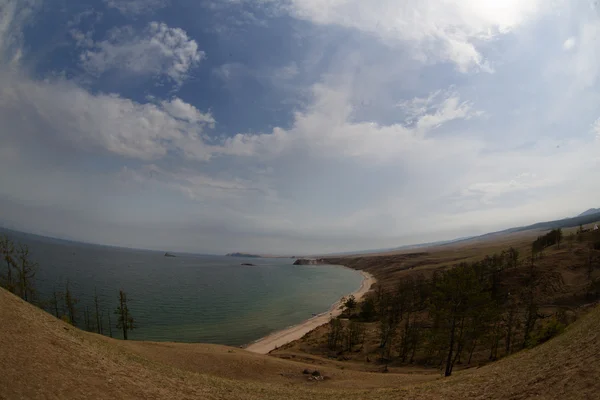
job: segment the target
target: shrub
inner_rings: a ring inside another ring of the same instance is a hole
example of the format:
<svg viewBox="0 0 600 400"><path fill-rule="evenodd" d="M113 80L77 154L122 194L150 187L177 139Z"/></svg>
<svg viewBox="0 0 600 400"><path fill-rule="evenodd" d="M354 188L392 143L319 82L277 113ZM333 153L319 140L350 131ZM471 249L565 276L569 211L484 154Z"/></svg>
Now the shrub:
<svg viewBox="0 0 600 400"><path fill-rule="evenodd" d="M565 330L565 325L561 322L555 317L553 317L545 323L538 332L536 332L531 338L528 347L533 347L537 345L541 344L561 334Z"/></svg>

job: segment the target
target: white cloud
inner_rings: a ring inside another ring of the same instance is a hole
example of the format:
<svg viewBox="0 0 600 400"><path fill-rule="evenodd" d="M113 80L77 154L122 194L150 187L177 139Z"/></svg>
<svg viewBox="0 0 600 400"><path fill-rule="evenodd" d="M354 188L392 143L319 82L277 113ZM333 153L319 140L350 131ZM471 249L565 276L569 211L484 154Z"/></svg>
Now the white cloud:
<svg viewBox="0 0 600 400"><path fill-rule="evenodd" d="M575 38L573 37L569 37L563 44L563 49L567 51L571 50L572 49L576 46L577 42Z"/></svg>
<svg viewBox="0 0 600 400"><path fill-rule="evenodd" d="M108 39L95 43L92 49L88 50L81 54L81 62L84 69L91 74L97 76L111 70L118 70L143 75L166 76L177 84L181 84L187 77L190 70L198 65L201 60L205 57L205 53L199 49L196 41L188 37L187 33L179 28L171 28L163 23L153 22L140 34L135 34L131 27L113 29Z"/></svg>
<svg viewBox="0 0 600 400"><path fill-rule="evenodd" d="M169 0L104 0L107 6L118 10L122 13L126 15L133 16L152 12L165 7L169 4Z"/></svg>
<svg viewBox="0 0 600 400"><path fill-rule="evenodd" d="M600 118L598 118L592 125L592 131L596 136L599 140L600 138Z"/></svg>
<svg viewBox="0 0 600 400"><path fill-rule="evenodd" d="M439 91L424 99L415 98L406 105L410 115L409 126L403 124L383 125L376 122L350 122L353 112L348 96L341 88L332 88L319 83L312 87L313 99L311 106L305 111L296 113L293 126L288 131L277 127L270 134L239 134L225 141L223 152L227 154L273 156L292 153L299 147L321 156L362 158L377 162L387 162L398 157L430 151L435 144L426 138L426 134L450 121L465 120L482 114L474 110L469 102L461 102L456 93ZM453 138L447 138L447 145L453 144L455 150L460 141ZM428 107L416 107L415 105L426 103ZM473 149L473 142L463 149Z"/></svg>
<svg viewBox="0 0 600 400"><path fill-rule="evenodd" d="M600 62L600 55L597 51L598 45L600 38L600 23L597 19L592 21L581 23L576 51L568 62L564 66L567 73L575 78L578 84L584 87L591 87L598 81Z"/></svg>
<svg viewBox="0 0 600 400"><path fill-rule="evenodd" d="M64 81L42 82L33 81L18 75L10 74L0 74L0 110L6 135L23 135L27 137L46 137L73 147L91 150L100 149L126 157L144 159L156 159L164 156L170 151L182 151L189 157L197 159L208 159L210 152L201 137L205 128L214 125L215 121L209 113L202 113L194 107L178 98L156 104L150 103L141 104L114 94L92 94L81 88Z"/></svg>
<svg viewBox="0 0 600 400"><path fill-rule="evenodd" d="M0 65L7 67L15 68L19 65L22 55L23 37L21 28L28 20L38 6L38 1L34 0L23 0L19 1L13 0L5 0L0 3Z"/></svg>
<svg viewBox="0 0 600 400"><path fill-rule="evenodd" d="M461 101L458 94L450 90L443 92L439 90L423 98L414 98L400 103L396 105L406 113L406 123L410 126L414 126L421 131L427 131L440 126L445 123L453 120L462 119L467 120L484 114L480 111L473 110L473 103L466 101Z"/></svg>
<svg viewBox="0 0 600 400"><path fill-rule="evenodd" d="M503 1L485 0L453 0L449 1L429 0L411 0L400 3L394 0L383 0L375 2L367 2L359 0L290 0L286 8L297 18L306 19L319 24L332 24L357 29L366 33L373 34L390 43L400 42L412 46L414 51L414 56L425 61L453 61L461 72L465 72L476 67L490 72L490 67L478 49L478 45L495 37L512 31L536 16L548 6L540 0L507 0Z"/></svg>
<svg viewBox="0 0 600 400"><path fill-rule="evenodd" d="M215 121L210 113L202 113L197 108L190 104L185 102L178 98L173 98L172 100L161 102L162 108L166 111L173 117L187 122L193 124L203 123L208 124L212 127L214 127Z"/></svg>
<svg viewBox="0 0 600 400"><path fill-rule="evenodd" d="M261 82L303 81L302 96L309 93L307 103L293 111L292 118L275 127L236 135L226 137L210 111L197 109L191 89L185 96L135 101L116 94L93 92L63 79L41 80L6 67L12 57L0 63L0 202L45 206L35 219L24 212L13 218L15 208L0 207L0 217L32 226L64 209L65 222L48 223L80 238L141 246L180 245L194 251L244 250L277 252L338 250L390 246L445 238L524 223L588 208L600 195L595 183L600 165L600 140L594 141L590 132L600 138L600 119L594 123L600 98L588 95L596 81L595 20L557 29L555 37L543 39L558 46L527 38L548 26L534 26L525 34L519 30L537 16L537 2L442 2L438 11L432 1L398 3L387 0L370 4L348 0L287 2L291 15L326 25L339 25L368 32L339 45L339 34L322 47L339 49L311 64L297 55L259 69L246 64L226 64L213 72L228 84L243 76ZM73 30L72 35L84 50L83 65L96 75L114 71L166 77L179 84L204 55L187 33L156 23L140 33L132 28L114 29L102 42L92 43L92 35ZM557 70L583 74L588 85L578 85L567 100L562 95L574 85L569 79L546 80L537 72L550 61L558 64ZM413 57L429 62L451 61L462 71L495 67L497 74L457 75L449 65L423 68ZM2 15L0 26L9 37L19 27ZM565 53L559 43L573 35L576 45ZM359 109L363 96L375 102L371 110ZM328 64L313 75L306 72L319 63ZM378 50L356 46L356 38ZM510 32L494 49L495 37ZM236 117L234 110L218 109ZM229 0L237 5L247 0Z"/></svg>
<svg viewBox="0 0 600 400"><path fill-rule="evenodd" d="M249 73L248 69L244 65L240 63L226 63L216 68L212 71L215 76L227 83L233 80L245 75Z"/></svg>

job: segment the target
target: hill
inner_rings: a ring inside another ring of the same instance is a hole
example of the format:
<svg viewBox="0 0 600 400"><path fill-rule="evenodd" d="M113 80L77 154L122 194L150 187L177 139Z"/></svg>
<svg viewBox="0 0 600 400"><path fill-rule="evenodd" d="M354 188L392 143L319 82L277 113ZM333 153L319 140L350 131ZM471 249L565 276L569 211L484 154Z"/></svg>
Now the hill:
<svg viewBox="0 0 600 400"><path fill-rule="evenodd" d="M547 230L559 228L569 228L592 223L600 221L600 209L596 209L592 208L575 217L549 221L539 222L529 225L510 228L492 232L477 236L471 236L442 241L405 245L396 247L333 253L315 255L312 257L322 258L341 257L345 256L382 254L404 252L417 249L423 249L444 246L451 246L456 244L467 243L491 239L521 232Z"/></svg>
<svg viewBox="0 0 600 400"><path fill-rule="evenodd" d="M329 379L320 382L310 381L301 371L305 368L315 369L314 365L250 353L240 349L213 345L121 341L82 331L59 320L0 288L0 397L4 399L26 398L31 399L53 398L62 399L132 399L136 398L161 399L345 399L397 399L420 398L427 399L500 398L567 398L574 399L595 398L600 387L600 309L596 309L574 324L562 335L541 346L509 357L489 366L460 372L447 379L441 379L435 374L368 373L336 368L335 363L324 360L306 360L319 363L318 369Z"/></svg>
<svg viewBox="0 0 600 400"><path fill-rule="evenodd" d="M598 214L600 215L600 208L591 208L578 215L579 217L583 217L584 216Z"/></svg>

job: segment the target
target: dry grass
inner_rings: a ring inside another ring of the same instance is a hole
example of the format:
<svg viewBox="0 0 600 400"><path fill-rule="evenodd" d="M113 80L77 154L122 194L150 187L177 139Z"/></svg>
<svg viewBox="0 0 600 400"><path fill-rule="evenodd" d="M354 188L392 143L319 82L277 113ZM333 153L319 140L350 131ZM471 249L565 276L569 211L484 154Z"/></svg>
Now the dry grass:
<svg viewBox="0 0 600 400"><path fill-rule="evenodd" d="M308 382L301 371L311 365L251 353L238 349L212 345L138 342L124 342L81 331L22 301L4 290L0 290L0 399L134 399L331 399L390 399L417 398L434 399L495 398L499 399L514 398L581 399L596 398L600 385L600 309L596 309L587 317L577 322L563 335L533 350L520 353L480 369L463 371L448 379L442 379L434 375L357 372L337 369L334 364L324 361L319 370L332 379L321 382Z"/></svg>
<svg viewBox="0 0 600 400"><path fill-rule="evenodd" d="M399 280L408 276L420 274L430 276L433 271L448 268L460 262L472 262L513 247L519 250L522 260L520 267L507 270L499 283L508 292L519 293L529 275L530 265L531 243L544 231L528 231L444 246L421 249L417 252L412 252L366 256L350 256L326 260L331 263L342 264L356 269L368 271L376 277L379 284L392 290L396 288ZM582 237L582 241L565 241L559 250L556 246L545 249L543 258L535 262L538 279L536 298L542 314L549 316L559 310L565 311L565 321L573 321L580 312L580 307L591 301L587 294L590 282L588 276L588 257L592 255L592 262L596 266L592 274L593 279L600 278L600 251L590 251L590 244L600 241L600 232L589 232ZM380 357L378 323L365 323L366 339L363 348L341 354L327 348L327 337L328 329L325 325L311 332L301 339L281 347L270 354L280 357L300 359L303 355L318 359L337 358L344 367L365 371L381 371L384 367L373 362ZM482 365L489 362L489 347L483 343L473 353L472 365ZM392 371L403 373L409 371L414 372L415 367L408 367L396 358L388 365ZM513 342L513 351L520 349L523 340L522 333L517 328ZM422 364L421 354L417 352L415 361ZM502 338L500 356L504 356L504 342ZM535 329L539 329L545 323L541 318ZM422 368L419 373L431 373L431 369ZM455 370L467 368L467 365L459 364Z"/></svg>

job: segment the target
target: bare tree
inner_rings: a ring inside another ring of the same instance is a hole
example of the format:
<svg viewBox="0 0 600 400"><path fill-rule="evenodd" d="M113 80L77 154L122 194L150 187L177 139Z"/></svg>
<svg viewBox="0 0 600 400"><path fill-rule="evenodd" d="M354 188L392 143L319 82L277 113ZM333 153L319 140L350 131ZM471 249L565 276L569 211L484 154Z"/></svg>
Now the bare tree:
<svg viewBox="0 0 600 400"><path fill-rule="evenodd" d="M54 288L52 298L49 303L50 303L51 310L57 318L61 317L59 310L59 304L63 297L63 293L58 293Z"/></svg>
<svg viewBox="0 0 600 400"><path fill-rule="evenodd" d="M20 245L16 255L17 260L14 264L17 272L17 291L21 298L26 301L31 301L35 293L33 282L38 264L31 260L28 246L24 245Z"/></svg>
<svg viewBox="0 0 600 400"><path fill-rule="evenodd" d="M66 286L64 296L65 306L69 320L72 325L76 325L76 310L75 305L79 302L71 293L69 285L69 281L67 279Z"/></svg>
<svg viewBox="0 0 600 400"><path fill-rule="evenodd" d="M343 326L340 320L336 318L330 320L329 324L328 341L327 339L329 349L336 350L338 343L342 342L343 336Z"/></svg>
<svg viewBox="0 0 600 400"><path fill-rule="evenodd" d="M108 321L109 335L112 339L113 336L112 329L112 325L110 315L110 311L108 314Z"/></svg>
<svg viewBox="0 0 600 400"><path fill-rule="evenodd" d="M122 329L124 341L128 339L128 331L135 329L134 320L128 310L126 293L122 289L119 292L119 307L115 310L115 314L118 316L117 324L117 328Z"/></svg>
<svg viewBox="0 0 600 400"><path fill-rule="evenodd" d="M99 304L96 287L94 290L94 299L95 313L96 325L97 333L103 334L102 320L101 315L99 311Z"/></svg>
<svg viewBox="0 0 600 400"><path fill-rule="evenodd" d="M0 240L0 251L3 259L6 264L6 273L4 285L8 291L15 293L15 286L13 280L12 274L12 270L14 267L15 255L15 251L14 244L11 240L6 237L2 237Z"/></svg>

